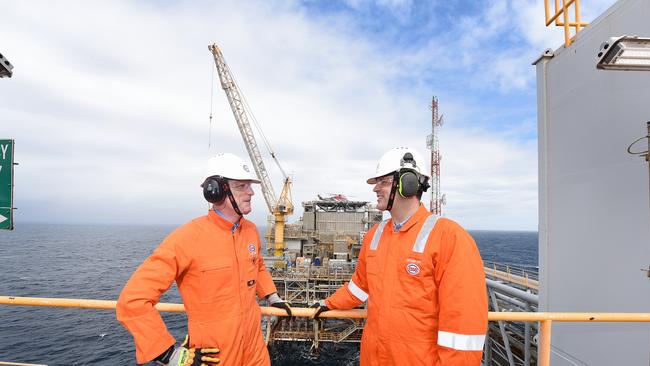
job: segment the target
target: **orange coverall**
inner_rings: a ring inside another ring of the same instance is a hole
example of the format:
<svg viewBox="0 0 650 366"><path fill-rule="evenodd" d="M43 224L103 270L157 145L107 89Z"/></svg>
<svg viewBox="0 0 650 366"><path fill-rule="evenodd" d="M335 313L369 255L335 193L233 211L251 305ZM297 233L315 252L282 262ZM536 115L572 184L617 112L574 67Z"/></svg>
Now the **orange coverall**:
<svg viewBox="0 0 650 366"><path fill-rule="evenodd" d="M480 365L487 324L488 311L484 271L480 254L471 236L461 227L451 220L443 218L438 219L421 206L396 233L390 219L373 227L365 236L356 269L349 283L341 287L324 302L331 309L351 309L368 301L367 307L368 315L362 338L360 361L361 366L387 365L441 365L476 366ZM373 240L379 229L384 230Z"/></svg>
<svg viewBox="0 0 650 366"><path fill-rule="evenodd" d="M152 360L174 344L175 340L168 331L159 313L154 307L163 293L176 281L187 313L190 347L219 347L220 366L270 365L269 355L262 335L260 323L261 313L255 296L263 297L277 291L271 276L266 270L260 251L260 241L256 225L242 217L239 226L232 232L233 225L211 210L207 215L195 219L172 232L140 266L125 285L117 302L117 318L134 337L137 362L142 364Z"/></svg>

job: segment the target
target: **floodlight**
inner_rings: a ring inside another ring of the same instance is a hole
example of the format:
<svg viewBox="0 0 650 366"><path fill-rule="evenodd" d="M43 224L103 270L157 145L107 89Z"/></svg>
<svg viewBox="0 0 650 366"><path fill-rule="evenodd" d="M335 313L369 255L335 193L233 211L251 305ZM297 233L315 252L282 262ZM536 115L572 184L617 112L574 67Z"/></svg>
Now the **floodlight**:
<svg viewBox="0 0 650 366"><path fill-rule="evenodd" d="M9 77L9 79L12 75L12 72L13 66L8 60L7 61L1 53L0 56L0 78L5 77Z"/></svg>
<svg viewBox="0 0 650 366"><path fill-rule="evenodd" d="M650 38L646 38L635 36L625 36L613 37L607 41L602 43L597 56L598 61L596 67L600 69L629 70L646 70L650 71Z"/></svg>

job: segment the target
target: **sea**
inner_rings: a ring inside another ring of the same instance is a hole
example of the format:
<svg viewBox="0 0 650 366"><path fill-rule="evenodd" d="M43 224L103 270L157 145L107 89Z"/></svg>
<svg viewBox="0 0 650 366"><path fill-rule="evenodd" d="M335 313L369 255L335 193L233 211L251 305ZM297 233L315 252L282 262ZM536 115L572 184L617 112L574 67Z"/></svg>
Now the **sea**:
<svg viewBox="0 0 650 366"><path fill-rule="evenodd" d="M175 227L166 226L71 225L67 224L19 224L14 231L0 232L0 296L72 298L116 300L122 287L136 268ZM54 366L88 365L107 366L136 365L132 336L116 321L114 310L35 307L0 305L0 361L9 362L43 364ZM536 268L538 261L538 232L488 231L471 231L484 260ZM324 344L318 354L310 353L306 344L280 344L271 346L272 366L359 365L358 344ZM178 339L184 338L186 317L181 313L164 313L163 317L171 333ZM161 302L182 302L175 285L162 297Z"/></svg>

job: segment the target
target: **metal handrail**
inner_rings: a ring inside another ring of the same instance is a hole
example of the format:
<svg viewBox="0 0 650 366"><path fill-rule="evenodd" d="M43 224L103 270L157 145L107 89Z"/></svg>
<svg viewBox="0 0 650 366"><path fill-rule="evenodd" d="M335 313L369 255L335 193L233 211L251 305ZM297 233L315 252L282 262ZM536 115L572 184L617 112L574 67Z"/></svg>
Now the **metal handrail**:
<svg viewBox="0 0 650 366"><path fill-rule="evenodd" d="M547 26L554 22L556 26L562 26L564 29L565 43L565 47L569 47L576 38L582 27L585 27L590 23L582 22L580 16L580 0L562 0L562 5L561 7L558 0L554 1L555 14L551 15L549 3L549 0L544 0L546 25ZM574 21L570 21L569 8L572 4L574 7ZM570 27L573 27L575 31L573 37L570 36ZM563 20L560 20L560 16L562 16Z"/></svg>
<svg viewBox="0 0 650 366"><path fill-rule="evenodd" d="M540 322L539 331L538 366L548 366L550 362L551 335L553 322L585 322L589 323L600 322L650 322L650 313L595 313L563 312L488 312L488 321ZM49 298L17 297L10 296L0 296L0 305L63 307L105 309L115 309L117 301L105 300L83 299ZM322 313L320 317L337 318L367 318L367 309L355 309L353 310L332 310ZM160 312L184 312L184 304L159 303L155 306ZM292 308L292 315L298 317L311 317L316 309L308 308ZM272 307L261 307L262 314L269 316L286 316L286 311Z"/></svg>
<svg viewBox="0 0 650 366"><path fill-rule="evenodd" d="M539 276L537 271L520 266L507 264L502 264L488 261L484 261L484 270L486 277L506 282L520 286L522 286L535 292L537 292L539 288Z"/></svg>
<svg viewBox="0 0 650 366"><path fill-rule="evenodd" d="M510 264L506 264L492 261L484 260L483 263L484 267L492 270L501 271L516 275L523 277L527 277L534 280L538 280L539 274L538 270L537 270L532 267L527 267L523 265Z"/></svg>

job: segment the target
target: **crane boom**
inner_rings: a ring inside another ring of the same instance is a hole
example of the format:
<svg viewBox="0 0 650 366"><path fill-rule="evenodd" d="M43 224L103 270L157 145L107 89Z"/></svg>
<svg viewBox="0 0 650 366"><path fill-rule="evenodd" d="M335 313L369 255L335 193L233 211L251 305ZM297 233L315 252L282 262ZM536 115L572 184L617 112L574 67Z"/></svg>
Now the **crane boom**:
<svg viewBox="0 0 650 366"><path fill-rule="evenodd" d="M261 182L262 190L269 211L275 218L274 233L274 256L282 256L285 248L284 237L285 217L292 214L294 209L291 197L291 178L286 175L266 140L264 141L272 156L284 176L283 188L279 199L277 199L263 161L245 109L246 105L242 95L218 46L214 44L207 47L212 52L222 87L225 92L254 168L258 177Z"/></svg>
<svg viewBox="0 0 650 366"><path fill-rule="evenodd" d="M231 72L223 57L222 53L216 44L208 46L213 55L215 63L219 76L222 88L225 92L246 147L256 173L261 182L263 194L270 213L274 213L277 202L276 196L271 183L250 124L248 116L244 108L243 100L240 92L235 83Z"/></svg>

